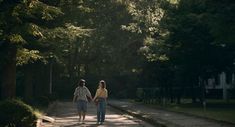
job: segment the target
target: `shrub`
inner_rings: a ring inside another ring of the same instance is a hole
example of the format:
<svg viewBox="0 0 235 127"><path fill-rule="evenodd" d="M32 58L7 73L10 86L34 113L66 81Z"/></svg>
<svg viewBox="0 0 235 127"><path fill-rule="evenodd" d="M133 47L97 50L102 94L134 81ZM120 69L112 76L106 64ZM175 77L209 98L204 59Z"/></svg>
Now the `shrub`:
<svg viewBox="0 0 235 127"><path fill-rule="evenodd" d="M33 110L30 106L19 100L13 99L11 100L6 100L1 102L0 105L0 121L1 119L0 126L3 127L34 127L36 126L36 122L37 118L33 111Z"/></svg>

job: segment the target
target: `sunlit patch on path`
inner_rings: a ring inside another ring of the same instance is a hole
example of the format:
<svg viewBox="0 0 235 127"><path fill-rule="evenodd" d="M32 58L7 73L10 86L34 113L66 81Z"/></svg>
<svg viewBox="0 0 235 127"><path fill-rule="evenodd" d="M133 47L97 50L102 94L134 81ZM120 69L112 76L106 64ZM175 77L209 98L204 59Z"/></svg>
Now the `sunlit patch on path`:
<svg viewBox="0 0 235 127"><path fill-rule="evenodd" d="M40 127L99 127L116 127L122 126L135 127L149 127L153 126L141 120L134 118L133 117L126 114L121 114L120 112L109 107L107 109L106 117L105 121L103 125L97 125L96 122L96 107L94 104L90 103L88 106L88 111L85 122L84 124L79 122L78 120L78 116L77 116L75 107L73 103L69 102L59 102L54 110L54 112L49 116L55 119L55 121L54 123L46 122L41 123Z"/></svg>

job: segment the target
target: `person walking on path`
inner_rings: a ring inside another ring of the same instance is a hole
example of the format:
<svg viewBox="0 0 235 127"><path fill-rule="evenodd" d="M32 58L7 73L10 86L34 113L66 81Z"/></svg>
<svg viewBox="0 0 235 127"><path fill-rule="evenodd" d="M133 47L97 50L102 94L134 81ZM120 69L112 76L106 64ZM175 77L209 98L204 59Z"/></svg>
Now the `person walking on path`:
<svg viewBox="0 0 235 127"><path fill-rule="evenodd" d="M85 80L83 79L81 79L78 84L78 86L75 90L73 100L73 102L76 102L77 109L79 117L79 122L81 122L81 116L82 118L82 123L84 124L86 114L87 110L87 104L88 100L87 98L93 99L92 98L91 94L89 90L85 85Z"/></svg>
<svg viewBox="0 0 235 127"><path fill-rule="evenodd" d="M103 124L104 120L105 120L106 106L106 100L108 96L108 92L106 88L106 84L104 80L102 80L99 82L99 86L97 90L94 99L93 97L93 101L98 103L97 106L97 124Z"/></svg>

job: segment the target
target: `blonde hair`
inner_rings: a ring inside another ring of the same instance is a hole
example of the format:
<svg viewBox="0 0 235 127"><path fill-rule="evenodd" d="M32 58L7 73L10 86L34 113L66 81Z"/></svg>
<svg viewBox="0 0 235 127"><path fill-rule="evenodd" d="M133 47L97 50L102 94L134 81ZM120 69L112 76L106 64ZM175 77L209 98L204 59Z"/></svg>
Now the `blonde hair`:
<svg viewBox="0 0 235 127"><path fill-rule="evenodd" d="M106 84L104 80L101 80L99 84L100 84L99 87L100 88L104 88L102 89L106 88Z"/></svg>

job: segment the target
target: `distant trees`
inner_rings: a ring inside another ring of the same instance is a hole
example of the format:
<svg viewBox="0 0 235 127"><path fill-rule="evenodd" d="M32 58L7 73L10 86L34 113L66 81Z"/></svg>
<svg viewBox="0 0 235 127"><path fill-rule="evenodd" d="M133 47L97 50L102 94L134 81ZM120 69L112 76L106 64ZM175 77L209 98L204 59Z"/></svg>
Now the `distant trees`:
<svg viewBox="0 0 235 127"><path fill-rule="evenodd" d="M231 71L234 66L234 37L232 36L234 27L234 2L230 0L225 1L197 0L191 0L169 1L160 0L148 5L148 15L143 15L149 17L157 14L160 19L153 27L146 27L149 22L147 17L145 20L139 20L138 24L139 28L147 28L150 30L156 30L145 34L146 37L145 42L145 46L141 48L148 61L147 68L143 68L143 70L151 68L157 68L155 71L153 70L144 73L144 77L146 77L146 81L156 79L153 83L168 88L169 78L171 86L179 85L183 88L188 86L192 88L192 97L195 101L195 95L193 94L199 91L194 87L198 87L199 77L205 80L209 77L222 71ZM146 6L142 6L139 11L132 11L135 12L146 12ZM155 12L151 11L154 5L155 5ZM140 18L144 16L140 15L135 15ZM162 70L164 70L164 75L162 75ZM169 73L167 78L164 77Z"/></svg>
<svg viewBox="0 0 235 127"><path fill-rule="evenodd" d="M16 77L20 87L23 86L25 97L32 97L36 89L40 91L44 94L48 92L49 76L50 67L48 65L53 63L54 72L53 77L55 92L66 94L70 96L79 78L86 78L89 86L96 89L98 80L103 79L107 80L111 91L119 97L134 96L136 87L159 87L164 91L163 96L173 93L175 87L183 89L189 87L192 89L192 97L194 101L196 96L194 94L197 90L199 77L205 80L207 78L222 71L229 71L233 70L234 64L234 13L235 3L231 0L226 0L222 2L218 0L139 0L108 0L96 1L74 0L24 0L14 1L0 0L0 44L1 98L15 97Z"/></svg>

